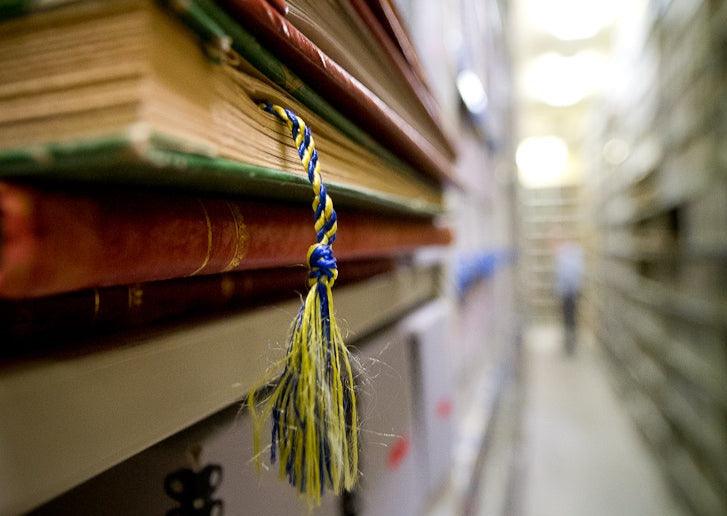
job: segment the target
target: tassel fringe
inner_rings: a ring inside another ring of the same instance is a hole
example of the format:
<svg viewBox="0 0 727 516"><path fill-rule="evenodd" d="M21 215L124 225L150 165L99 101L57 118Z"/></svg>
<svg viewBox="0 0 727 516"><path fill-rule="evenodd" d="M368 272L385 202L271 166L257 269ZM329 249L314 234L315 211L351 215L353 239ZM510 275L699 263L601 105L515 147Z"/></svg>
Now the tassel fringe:
<svg viewBox="0 0 727 516"><path fill-rule="evenodd" d="M309 291L294 322L282 373L276 381L271 395L259 408L255 408L254 391L248 398L248 406L253 417L255 457L260 468L260 435L263 420L272 417L272 443L270 451L271 464L279 459L279 477L286 478L308 501L311 506L320 504L321 496L327 488L337 494L354 487L358 474L358 434L356 402L352 369L347 350L334 316L335 311L331 289L338 275L332 249L337 229L336 213L321 178L318 156L309 128L290 111L271 104L262 104L261 107L287 124L315 194L313 202L314 222L318 242L310 247L308 252L309 276L308 281Z"/></svg>

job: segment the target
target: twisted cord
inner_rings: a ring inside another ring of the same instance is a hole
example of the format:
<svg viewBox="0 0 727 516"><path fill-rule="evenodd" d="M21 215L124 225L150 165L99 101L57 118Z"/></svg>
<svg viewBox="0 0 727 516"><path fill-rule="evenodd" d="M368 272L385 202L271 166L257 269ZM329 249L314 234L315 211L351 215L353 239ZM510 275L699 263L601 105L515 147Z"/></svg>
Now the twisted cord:
<svg viewBox="0 0 727 516"><path fill-rule="evenodd" d="M339 275L331 247L336 239L337 225L337 218L332 199L328 196L326 188L322 181L318 153L310 130L303 120L296 116L292 111L270 103L260 104L264 110L274 115L286 124L291 133L299 156L315 194L312 206L314 213L314 227L317 237L317 243L312 245L309 249L307 257L310 271L308 285L312 286L317 283L324 283L331 287Z"/></svg>
<svg viewBox="0 0 727 516"><path fill-rule="evenodd" d="M285 477L314 505L318 505L325 487L337 493L351 489L356 482L358 467L358 425L353 373L341 332L336 323L331 289L339 273L332 249L337 230L337 219L333 204L322 181L318 156L310 129L291 111L266 102L259 106L286 123L289 129L315 195L312 204L317 242L310 247L307 254L309 268L308 283L310 289L294 323L284 369L270 398L263 406L263 413L272 415L272 446L270 452L271 463L280 458L280 477ZM253 416L255 451L259 450L260 423L250 396L247 402Z"/></svg>

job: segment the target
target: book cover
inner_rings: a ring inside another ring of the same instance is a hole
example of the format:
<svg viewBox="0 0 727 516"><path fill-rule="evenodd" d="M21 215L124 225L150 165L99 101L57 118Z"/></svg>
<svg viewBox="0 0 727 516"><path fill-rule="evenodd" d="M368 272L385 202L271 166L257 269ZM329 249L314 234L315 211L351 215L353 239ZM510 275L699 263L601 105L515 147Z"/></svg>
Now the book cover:
<svg viewBox="0 0 727 516"><path fill-rule="evenodd" d="M0 186L0 212L2 227L2 240L0 264L0 297L12 298L41 296L74 290L249 269L304 263L307 250L315 238L310 207L304 204L248 201L124 189L57 186L42 188L3 182ZM434 224L431 219L393 216L350 209L338 209L340 227L345 227L336 242L336 257L340 259L378 258L409 252L421 246L447 244L450 239L449 231Z"/></svg>

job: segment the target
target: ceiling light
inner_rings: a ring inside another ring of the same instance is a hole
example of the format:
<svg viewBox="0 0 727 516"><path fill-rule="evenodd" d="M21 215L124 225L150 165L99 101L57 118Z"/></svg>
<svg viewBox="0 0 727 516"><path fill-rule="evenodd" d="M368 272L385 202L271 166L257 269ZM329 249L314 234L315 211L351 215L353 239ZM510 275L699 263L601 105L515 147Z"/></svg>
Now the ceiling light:
<svg viewBox="0 0 727 516"><path fill-rule="evenodd" d="M565 56L552 52L544 53L525 64L524 75L524 87L527 94L549 105L559 107L574 105L591 95L606 87L609 77L607 60L603 55L592 50L584 50L572 56Z"/></svg>
<svg viewBox="0 0 727 516"><path fill-rule="evenodd" d="M527 137L519 143L516 153L516 161L518 168L520 182L527 187L540 187L562 183L565 176L569 153L567 145L561 138L554 136Z"/></svg>
<svg viewBox="0 0 727 516"><path fill-rule="evenodd" d="M558 38L566 41L587 39L593 37L613 22L623 0L611 0L607 1L599 0L529 0L524 3L529 23L533 26Z"/></svg>

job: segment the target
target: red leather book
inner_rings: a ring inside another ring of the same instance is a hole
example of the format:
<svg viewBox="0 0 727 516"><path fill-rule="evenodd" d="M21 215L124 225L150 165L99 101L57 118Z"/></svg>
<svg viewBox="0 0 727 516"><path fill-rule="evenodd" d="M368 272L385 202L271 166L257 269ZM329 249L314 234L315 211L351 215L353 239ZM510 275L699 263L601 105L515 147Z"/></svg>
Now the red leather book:
<svg viewBox="0 0 727 516"><path fill-rule="evenodd" d="M403 159L417 167L420 171L440 180L455 182L452 169L454 157L453 150L434 145L413 128L386 104L323 52L274 8L264 0L219 0L238 23L252 33L308 84L315 85L315 90L342 112L358 122L360 126Z"/></svg>
<svg viewBox="0 0 727 516"><path fill-rule="evenodd" d="M20 184L0 183L0 209L2 240L0 247L0 297L11 298L40 296L80 289L135 283L248 269L304 263L308 248L315 240L310 205L233 200L112 188L36 188ZM375 258L409 252L420 246L446 244L450 239L449 231L434 224L430 219L367 213L351 209L338 209L339 231L333 250L338 259Z"/></svg>
<svg viewBox="0 0 727 516"><path fill-rule="evenodd" d="M226 310L238 310L257 307L299 296L306 288L306 268L302 266L261 269L91 289L85 289L56 295L21 299L0 299L0 336L3 342L43 343L43 338L52 336L54 344L59 340L74 340L80 337L194 316L202 316ZM341 272L335 285L339 286L359 281L390 271L396 266L397 260L392 258L372 260L340 261L339 266ZM24 352L29 349L25 346L21 349L1 349L2 354Z"/></svg>

